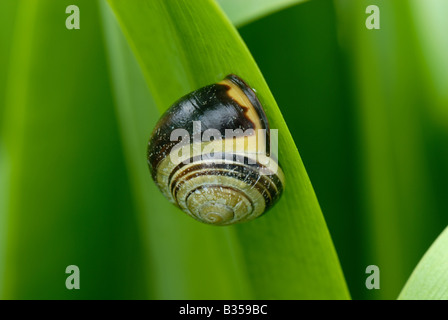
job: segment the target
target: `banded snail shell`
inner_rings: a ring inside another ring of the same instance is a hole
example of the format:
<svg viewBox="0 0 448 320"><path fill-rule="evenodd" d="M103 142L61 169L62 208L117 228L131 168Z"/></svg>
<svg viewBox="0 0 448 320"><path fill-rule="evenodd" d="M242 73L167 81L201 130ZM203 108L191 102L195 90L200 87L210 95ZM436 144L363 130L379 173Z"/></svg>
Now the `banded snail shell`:
<svg viewBox="0 0 448 320"><path fill-rule="evenodd" d="M183 97L171 106L158 122L149 140L147 158L152 177L165 197L195 219L205 223L217 225L228 225L248 221L260 216L276 203L284 189L284 175L275 158L269 154L270 148L270 128L264 111L255 93L242 79L235 75L229 75L221 82L203 87ZM243 135L226 136L229 131L244 133Z"/></svg>

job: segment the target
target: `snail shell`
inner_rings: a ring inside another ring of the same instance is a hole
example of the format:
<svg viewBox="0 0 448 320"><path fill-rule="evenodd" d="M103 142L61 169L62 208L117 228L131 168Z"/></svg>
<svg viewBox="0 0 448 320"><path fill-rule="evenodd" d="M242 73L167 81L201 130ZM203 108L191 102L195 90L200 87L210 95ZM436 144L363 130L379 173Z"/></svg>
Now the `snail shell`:
<svg viewBox="0 0 448 320"><path fill-rule="evenodd" d="M235 75L229 75L221 82L203 87L183 97L171 106L158 122L149 140L147 158L150 171L155 182L166 198L179 207L190 216L202 222L217 225L228 225L248 221L260 216L278 200L284 188L284 176L274 156L270 156L270 129L265 113L254 91L241 79ZM229 130L245 134L241 135L228 136Z"/></svg>

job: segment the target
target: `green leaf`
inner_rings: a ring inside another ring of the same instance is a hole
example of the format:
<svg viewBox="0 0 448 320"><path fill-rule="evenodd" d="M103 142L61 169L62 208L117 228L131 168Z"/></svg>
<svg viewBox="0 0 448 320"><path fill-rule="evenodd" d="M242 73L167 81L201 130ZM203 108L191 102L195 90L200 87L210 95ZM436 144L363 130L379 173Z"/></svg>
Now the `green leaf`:
<svg viewBox="0 0 448 320"><path fill-rule="evenodd" d="M96 2L81 0L76 2L80 8L82 17L81 30L68 30L65 25L65 8L74 2L67 0L56 1L51 0L31 1L24 0L19 3L11 65L3 129L6 160L9 166L7 222L7 245L2 296L7 299L102 299L141 298L145 296L143 265L135 214L132 204L116 122L103 49ZM80 290L69 290L65 287L66 267L73 264L80 268Z"/></svg>
<svg viewBox="0 0 448 320"><path fill-rule="evenodd" d="M220 5L234 25L240 27L253 21L275 12L308 0L217 0Z"/></svg>
<svg viewBox="0 0 448 320"><path fill-rule="evenodd" d="M424 2L418 1L411 1L410 6L415 19L416 29L424 56L421 58L425 60L426 71L429 75L429 79L424 79L431 84L428 89L430 90L432 98L436 103L431 103L431 107L433 114L435 124L443 126L447 131L448 123L448 92L446 89L448 85L448 73L444 70L448 70L448 39L443 32L448 28L448 21L445 16L448 11L448 2L443 0L433 0Z"/></svg>
<svg viewBox="0 0 448 320"><path fill-rule="evenodd" d="M448 228L446 228L430 247L417 266L401 292L398 299L403 300L448 300Z"/></svg>
<svg viewBox="0 0 448 320"><path fill-rule="evenodd" d="M152 182L144 155L146 146L153 127L160 115L150 94L140 68L110 8L105 1L100 1L104 23L104 28L109 51L110 65L115 92L117 109L128 167L132 183L134 200L139 210L141 228L144 232L144 243L150 268L147 286L150 288L150 299L249 299L253 297L250 292L244 270L238 267L240 259L237 251L227 245L232 242L234 237L229 230L208 228L179 213L177 209L165 199Z"/></svg>
<svg viewBox="0 0 448 320"><path fill-rule="evenodd" d="M5 150L0 135L0 298L2 295L2 291L4 280L4 270L6 258L6 248L7 216L7 211L9 194L8 191L9 173L9 165L7 162L7 158Z"/></svg>
<svg viewBox="0 0 448 320"><path fill-rule="evenodd" d="M151 212L150 214L164 215L165 224L152 227L166 230L167 234L184 230L182 241L188 241L189 237L195 237L194 231L200 229L216 239L222 239L225 231L237 237L229 243L221 243L221 248L237 252L237 268L245 272L255 298L306 299L314 298L327 299L345 299L349 296L339 263L314 192L297 150L276 103L246 46L214 1L165 1L159 0L141 3L109 0L142 69L157 107L162 112L181 96L202 86L222 80L227 74L236 73L248 82L256 91L270 121L271 127L279 129L279 160L287 179L284 193L279 203L266 215L249 223L223 228L201 225L187 217L181 221L169 212ZM196 287L211 288L215 285L195 274L185 274ZM141 142L147 139L154 119L148 119L148 130L146 135L133 142L135 146L141 144L141 155L147 146ZM158 199L159 195L148 193L154 189L145 188L141 192L151 199ZM224 262L222 277L231 269L230 262ZM192 265L207 270L207 265L189 260ZM175 276L187 266L181 265L172 269ZM194 250L204 250L205 243L198 241ZM156 239L158 248L167 248L165 241ZM142 119L148 111L136 111L137 118ZM142 168L138 174L149 177L147 170ZM139 127L139 120L128 125ZM159 255L161 265L166 257ZM183 215L180 211L175 213L179 216ZM196 288L187 288L192 292Z"/></svg>
<svg viewBox="0 0 448 320"><path fill-rule="evenodd" d="M6 87L6 81L7 77L11 46L13 35L12 31L14 24L14 19L16 15L17 1L0 1L0 37L1 41L0 52L0 70L2 70L0 73L0 129L1 125L2 114L4 106L4 95Z"/></svg>

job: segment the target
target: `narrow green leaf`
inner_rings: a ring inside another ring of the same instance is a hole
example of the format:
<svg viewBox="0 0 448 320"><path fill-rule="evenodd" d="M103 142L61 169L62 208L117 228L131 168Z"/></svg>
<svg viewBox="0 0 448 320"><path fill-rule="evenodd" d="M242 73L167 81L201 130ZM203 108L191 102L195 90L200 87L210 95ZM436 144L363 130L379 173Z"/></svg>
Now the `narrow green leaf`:
<svg viewBox="0 0 448 320"><path fill-rule="evenodd" d="M6 260L6 242L7 220L7 210L9 194L8 190L9 174L9 165L7 162L8 157L6 155L5 149L3 145L1 137L0 138L0 298L2 295L4 284L4 271Z"/></svg>
<svg viewBox="0 0 448 320"><path fill-rule="evenodd" d="M109 0L137 57L159 110L164 111L181 96L202 86L222 80L227 74L236 73L257 90L258 97L264 106L272 128L279 128L279 159L287 179L284 196L272 211L256 221L226 228L237 235L237 241L230 246L241 250L245 263L237 267L246 270L256 298L306 299L310 298L331 299L345 299L349 296L339 263L315 195L297 150L273 97L246 46L214 1L207 0L195 1L167 1L125 2L118 0ZM201 227L217 238L222 237L221 229L205 225ZM174 219L166 218L166 225L155 227L170 229L171 223L175 223L173 232L179 231ZM195 226L186 218L182 223L187 228L200 228ZM196 278L196 285L205 287L209 285ZM162 247L166 244L159 239L157 245ZM147 194L148 199L159 196ZM199 242L195 250L202 250ZM199 268L196 261L188 261ZM150 175L142 170L141 175ZM201 266L207 270L207 263ZM160 212L166 216L170 213ZM142 147L142 154L146 145Z"/></svg>
<svg viewBox="0 0 448 320"><path fill-rule="evenodd" d="M448 38L443 31L448 29L448 20L446 16L448 12L448 2L444 0L433 0L424 2L417 0L410 0L410 4L413 15L415 17L416 31L422 45L421 48L424 54L423 58L427 67L427 74L430 78L428 82L430 84L429 89L435 103L430 104L434 123L443 126L446 131L448 127L448 92L447 88L448 86L448 60Z"/></svg>
<svg viewBox="0 0 448 320"><path fill-rule="evenodd" d="M262 17L296 4L308 0L217 0L220 5L234 25L240 27Z"/></svg>
<svg viewBox="0 0 448 320"><path fill-rule="evenodd" d="M14 29L14 22L16 15L17 1L0 1L0 85L0 298L3 286L4 267L6 232L6 212L8 197L8 189L7 185L9 178L9 171L7 162L6 151L3 145L2 128L4 116L3 116L5 101L5 96L8 68L10 61L10 53L13 33L10 31Z"/></svg>
<svg viewBox="0 0 448 320"><path fill-rule="evenodd" d="M9 165L7 223L7 247L4 283L2 295L8 299L93 299L144 298L143 278L140 245L118 133L109 84L96 3L89 0L77 0L81 13L81 30L68 30L65 25L66 9L73 1L23 0L19 3L8 88L3 131L7 161ZM80 270L80 290L68 290L65 285L68 265L77 265Z"/></svg>
<svg viewBox="0 0 448 320"><path fill-rule="evenodd" d="M398 299L403 300L448 300L448 228L446 228L430 247L417 266L401 292Z"/></svg>

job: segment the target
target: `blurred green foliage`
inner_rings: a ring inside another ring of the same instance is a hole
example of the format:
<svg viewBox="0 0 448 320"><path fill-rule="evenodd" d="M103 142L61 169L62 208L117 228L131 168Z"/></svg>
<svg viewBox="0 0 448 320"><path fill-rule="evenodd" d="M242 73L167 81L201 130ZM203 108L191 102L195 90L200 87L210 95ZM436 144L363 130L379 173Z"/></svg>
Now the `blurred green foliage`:
<svg viewBox="0 0 448 320"><path fill-rule="evenodd" d="M431 246L413 272L399 296L399 299L404 300L448 300L448 229L447 227Z"/></svg>
<svg viewBox="0 0 448 320"><path fill-rule="evenodd" d="M448 188L447 163L448 140L445 134L429 116L441 99L432 93L434 77L425 72L426 63L414 24L414 12L410 1L395 1L391 4L377 1L312 1L267 17L244 27L240 31L266 78L278 102L300 151L316 192L338 252L353 298L395 298L420 258L435 238L447 224L447 209L446 192ZM377 264L381 271L381 290L368 291L364 285L366 265ZM381 30L369 30L365 28L365 8L371 4L377 4L381 10ZM438 55L444 66L448 56Z"/></svg>
<svg viewBox="0 0 448 320"><path fill-rule="evenodd" d="M0 38L1 42L0 49L0 120L2 117L2 112L4 108L4 103L7 79L9 59L10 55L10 51L13 35L13 31L14 29L17 4L17 1L0 1Z"/></svg>
<svg viewBox="0 0 448 320"><path fill-rule="evenodd" d="M140 241L119 139L96 3L90 0L76 1L83 9L83 29L73 33L65 28L65 9L72 1L41 1L19 1L14 44L12 48L6 107L2 129L10 171L8 185L9 200L7 213L5 274L1 297L9 299L134 298L145 298L144 266L141 260ZM81 291L70 291L65 288L65 268L72 264L79 265L81 272Z"/></svg>
<svg viewBox="0 0 448 320"><path fill-rule="evenodd" d="M345 71L345 62L338 45L335 13L332 3L328 1L312 1L277 13L244 27L240 31L267 80L280 107L300 151L337 249L352 295L356 296L357 290L365 290L362 255L362 239L359 226L362 222L362 217L359 213L359 193L356 188L356 137L353 126L353 117L354 106L349 92L348 75Z"/></svg>
<svg viewBox="0 0 448 320"><path fill-rule="evenodd" d="M268 0L216 0L219 4L233 24L237 27L240 27L262 18L273 13L307 0L274 0L276 1Z"/></svg>

